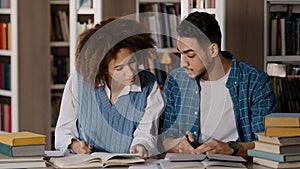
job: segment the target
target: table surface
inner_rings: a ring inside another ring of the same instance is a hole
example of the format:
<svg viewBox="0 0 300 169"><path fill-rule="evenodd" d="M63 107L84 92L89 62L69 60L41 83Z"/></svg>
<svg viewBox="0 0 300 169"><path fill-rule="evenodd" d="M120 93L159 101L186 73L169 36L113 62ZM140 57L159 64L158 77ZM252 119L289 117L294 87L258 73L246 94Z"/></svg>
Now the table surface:
<svg viewBox="0 0 300 169"><path fill-rule="evenodd" d="M271 168L264 166L256 164L251 161L247 162L246 165L247 169L271 169ZM147 161L146 159L146 164L144 165L138 165L140 166L139 169L144 168L145 168L145 165L146 167L148 163L152 164L156 162L154 161L159 159L148 159ZM128 169L128 167L109 167L109 169ZM55 168L51 166L46 163L47 165L47 169L53 169ZM228 168L230 168L229 166ZM98 167L97 169L99 169Z"/></svg>

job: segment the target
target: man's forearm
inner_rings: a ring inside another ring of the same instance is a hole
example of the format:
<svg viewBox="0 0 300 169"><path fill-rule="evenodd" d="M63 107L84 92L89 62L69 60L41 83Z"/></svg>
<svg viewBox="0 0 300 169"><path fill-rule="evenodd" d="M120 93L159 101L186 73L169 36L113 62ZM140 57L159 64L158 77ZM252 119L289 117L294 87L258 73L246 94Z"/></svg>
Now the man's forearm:
<svg viewBox="0 0 300 169"><path fill-rule="evenodd" d="M254 142L239 142L240 149L239 150L237 154L239 156L247 157L248 156L247 154L247 150L252 149L256 146L255 145Z"/></svg>

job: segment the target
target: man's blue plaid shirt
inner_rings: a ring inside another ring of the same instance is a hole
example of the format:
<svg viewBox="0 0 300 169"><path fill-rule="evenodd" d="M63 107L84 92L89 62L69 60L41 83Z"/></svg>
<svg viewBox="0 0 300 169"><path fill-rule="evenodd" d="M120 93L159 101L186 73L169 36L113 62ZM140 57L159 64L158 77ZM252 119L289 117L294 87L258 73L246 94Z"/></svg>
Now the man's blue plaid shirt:
<svg viewBox="0 0 300 169"><path fill-rule="evenodd" d="M232 64L229 76L226 85L229 90L232 100L236 123L236 127L239 135L239 141L245 142L249 142L257 139L254 133L260 132L264 132L264 116L277 110L273 88L270 78L267 74L253 67L252 65L237 61L231 53L227 52L223 52L224 57L232 59ZM201 88L195 79L190 79L183 68L177 68L170 73L167 79L164 87L164 91L167 103L163 117L162 115L163 123L162 130L163 134L163 138L176 138L184 136L184 131L190 131L195 134L195 142L198 142L199 133L200 99Z"/></svg>

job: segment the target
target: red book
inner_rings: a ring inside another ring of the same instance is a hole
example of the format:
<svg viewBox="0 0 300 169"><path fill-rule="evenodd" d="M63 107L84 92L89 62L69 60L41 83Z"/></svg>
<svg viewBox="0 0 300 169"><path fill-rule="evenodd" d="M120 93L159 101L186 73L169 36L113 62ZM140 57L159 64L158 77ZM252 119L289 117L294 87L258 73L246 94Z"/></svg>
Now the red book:
<svg viewBox="0 0 300 169"><path fill-rule="evenodd" d="M3 84L3 63L0 63L0 89L3 89L2 82Z"/></svg>
<svg viewBox="0 0 300 169"><path fill-rule="evenodd" d="M12 132L12 116L11 113L12 115L11 109L11 105L7 105L8 113L8 132Z"/></svg>

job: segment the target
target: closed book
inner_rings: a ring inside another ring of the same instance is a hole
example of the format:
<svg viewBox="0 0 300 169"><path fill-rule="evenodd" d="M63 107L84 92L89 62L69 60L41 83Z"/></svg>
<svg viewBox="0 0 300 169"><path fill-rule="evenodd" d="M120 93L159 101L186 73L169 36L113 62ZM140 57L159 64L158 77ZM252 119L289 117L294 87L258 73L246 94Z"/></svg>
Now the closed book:
<svg viewBox="0 0 300 169"><path fill-rule="evenodd" d="M6 144L0 143L0 153L9 156L14 157L31 156L43 156L44 154L45 149L45 145L33 145L15 146L11 146Z"/></svg>
<svg viewBox="0 0 300 169"><path fill-rule="evenodd" d="M26 131L24 131L22 132L5 133L1 133L0 136L0 142L9 145L14 146L29 145L44 144L46 143L45 138L47 136L43 135L34 133Z"/></svg>
<svg viewBox="0 0 300 169"><path fill-rule="evenodd" d="M289 127L300 127L300 113L272 113L266 116L265 115L264 121L265 127L276 127L280 126Z"/></svg>
<svg viewBox="0 0 300 169"><path fill-rule="evenodd" d="M300 164L300 162L279 162L265 159L256 157L254 157L253 160L254 163L265 166L273 168L299 168Z"/></svg>
<svg viewBox="0 0 300 169"><path fill-rule="evenodd" d="M281 136L277 137L273 137L265 136L264 133L256 133L257 136L259 141L271 143L276 144L286 145L295 144L299 144L300 142L300 136L290 137L285 137Z"/></svg>
<svg viewBox="0 0 300 169"><path fill-rule="evenodd" d="M274 137L286 136L287 137L300 136L300 126L298 127L266 127L265 131L265 135L267 136Z"/></svg>
<svg viewBox="0 0 300 169"><path fill-rule="evenodd" d="M255 150L267 152L277 154L288 154L295 153L300 154L300 144L286 145L282 145L267 143L258 141L254 141L255 145Z"/></svg>
<svg viewBox="0 0 300 169"><path fill-rule="evenodd" d="M45 168L46 166L44 159L43 161L43 156L27 157L11 157L1 154L0 155L0 168L38 168Z"/></svg>
<svg viewBox="0 0 300 169"><path fill-rule="evenodd" d="M248 150L247 153L249 156L262 158L265 159L271 160L279 162L289 162L300 161L300 154L278 154L270 153L262 151L254 150Z"/></svg>

